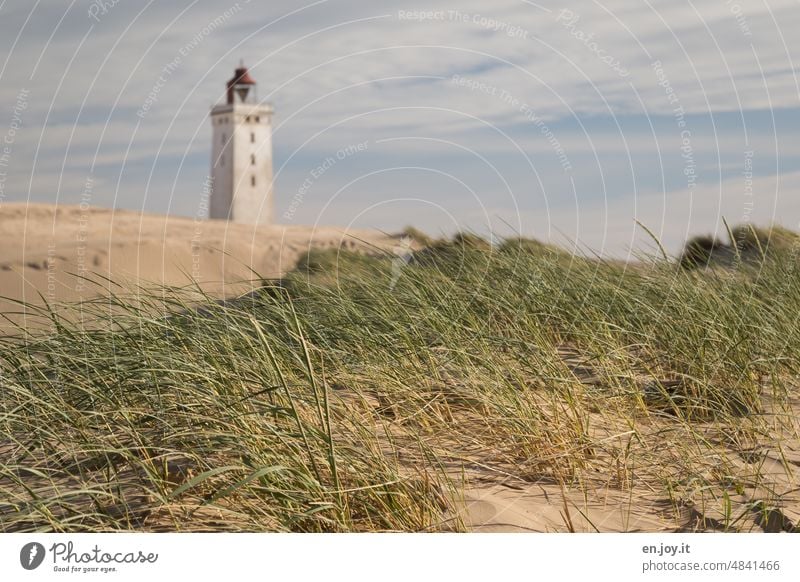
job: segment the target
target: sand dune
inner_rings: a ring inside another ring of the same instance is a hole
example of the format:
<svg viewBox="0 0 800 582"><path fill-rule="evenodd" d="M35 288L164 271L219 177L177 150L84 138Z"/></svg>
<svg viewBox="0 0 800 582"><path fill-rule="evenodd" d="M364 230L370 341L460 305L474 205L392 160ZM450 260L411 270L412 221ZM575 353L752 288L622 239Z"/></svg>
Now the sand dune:
<svg viewBox="0 0 800 582"><path fill-rule="evenodd" d="M97 274L124 283L186 285L195 280L206 291L220 297L249 291L255 272L266 278L279 277L294 266L299 258L311 248L392 248L394 238L372 231L347 231L332 227L286 226L256 227L219 221L202 220L88 207L4 203L0 208L0 311L8 310L12 300L41 302L40 292L48 301L72 301L90 297L102 292L103 288L84 280Z"/></svg>

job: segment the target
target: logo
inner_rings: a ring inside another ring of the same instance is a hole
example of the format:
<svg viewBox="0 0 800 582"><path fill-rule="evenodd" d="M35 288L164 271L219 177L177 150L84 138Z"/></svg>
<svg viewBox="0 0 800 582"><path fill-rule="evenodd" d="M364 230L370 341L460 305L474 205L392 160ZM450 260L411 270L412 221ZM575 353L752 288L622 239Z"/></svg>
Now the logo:
<svg viewBox="0 0 800 582"><path fill-rule="evenodd" d="M23 568L27 570L33 570L39 567L42 563L45 557L45 549L42 544L35 542L30 542L23 546L20 552L20 562Z"/></svg>

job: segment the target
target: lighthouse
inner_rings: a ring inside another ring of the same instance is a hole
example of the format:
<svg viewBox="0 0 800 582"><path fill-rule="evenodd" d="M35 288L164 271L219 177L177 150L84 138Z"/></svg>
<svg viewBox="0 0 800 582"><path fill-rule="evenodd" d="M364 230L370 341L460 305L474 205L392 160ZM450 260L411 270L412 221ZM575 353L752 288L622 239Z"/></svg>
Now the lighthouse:
<svg viewBox="0 0 800 582"><path fill-rule="evenodd" d="M258 103L255 80L249 75L248 69L242 64L235 71L234 77L227 82L225 102L212 108L211 115L213 143L211 165L212 185L208 217L246 224L268 224L272 222L273 206L271 117L273 110L269 105Z"/></svg>

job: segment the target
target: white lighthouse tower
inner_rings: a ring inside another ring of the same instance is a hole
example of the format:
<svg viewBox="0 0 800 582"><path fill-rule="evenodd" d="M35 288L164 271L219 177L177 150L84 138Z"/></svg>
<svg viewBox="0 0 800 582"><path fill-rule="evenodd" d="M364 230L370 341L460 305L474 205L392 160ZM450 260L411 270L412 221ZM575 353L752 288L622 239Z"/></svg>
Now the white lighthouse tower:
<svg viewBox="0 0 800 582"><path fill-rule="evenodd" d="M268 104L259 104L256 95L256 84L242 63L235 71L234 77L227 83L226 102L214 107L211 112L213 139L211 167L212 185L209 216L213 219L222 219L244 224L269 224L272 220L273 206L271 118L273 110Z"/></svg>

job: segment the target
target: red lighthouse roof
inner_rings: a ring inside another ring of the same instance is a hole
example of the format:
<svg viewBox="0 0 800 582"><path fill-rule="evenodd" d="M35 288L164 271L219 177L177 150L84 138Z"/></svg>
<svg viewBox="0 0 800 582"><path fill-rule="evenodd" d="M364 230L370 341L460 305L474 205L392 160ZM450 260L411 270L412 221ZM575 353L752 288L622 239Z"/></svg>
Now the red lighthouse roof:
<svg viewBox="0 0 800 582"><path fill-rule="evenodd" d="M255 85L256 83L249 74L249 72L247 68L243 66L236 68L234 78L229 81L229 84L236 84Z"/></svg>
<svg viewBox="0 0 800 582"><path fill-rule="evenodd" d="M234 104L234 90L238 95L243 103L246 99L250 88L256 85L255 80L250 76L247 68L242 63L237 69L236 67L234 77L227 82L227 100L228 104Z"/></svg>

